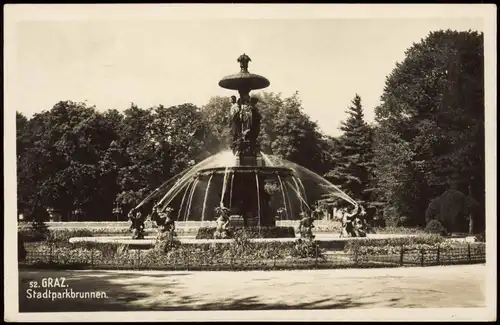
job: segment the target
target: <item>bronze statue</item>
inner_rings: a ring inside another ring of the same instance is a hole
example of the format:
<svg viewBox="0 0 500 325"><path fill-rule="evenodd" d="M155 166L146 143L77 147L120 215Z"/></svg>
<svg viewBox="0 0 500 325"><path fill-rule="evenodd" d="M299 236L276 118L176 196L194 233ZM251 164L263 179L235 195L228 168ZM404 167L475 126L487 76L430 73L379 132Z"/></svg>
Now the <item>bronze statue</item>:
<svg viewBox="0 0 500 325"><path fill-rule="evenodd" d="M241 127L240 108L239 99L237 102L236 97L237 96L231 96L231 102L232 104L230 109L230 113L232 140L233 145L232 146L233 151L236 151L235 145L240 137L241 131Z"/></svg>
<svg viewBox="0 0 500 325"><path fill-rule="evenodd" d="M129 219L131 222L130 231L131 229L133 233L132 235L132 239L144 239L144 235L145 233L144 231L145 227L144 223L144 219L142 215L142 212L139 210L131 209L128 215Z"/></svg>
<svg viewBox="0 0 500 325"><path fill-rule="evenodd" d="M245 95L237 100L235 96L231 96L232 104L230 111L232 126L231 124L233 142L231 147L234 153L247 154L255 155L257 147L257 139L260 133L261 115L257 107L258 99L257 97L250 97Z"/></svg>
<svg viewBox="0 0 500 325"><path fill-rule="evenodd" d="M301 236L301 238L307 238L312 239L315 237L312 232L312 229L315 227L313 223L314 223L314 217L311 215L306 214L305 212L301 212L300 214L302 218L301 219L299 223L299 232Z"/></svg>
<svg viewBox="0 0 500 325"><path fill-rule="evenodd" d="M257 139L259 135L260 131L261 121L262 117L257 107L258 99L257 97L251 97L250 101L251 115L251 126L249 136L249 141L255 146L257 143Z"/></svg>
<svg viewBox="0 0 500 325"><path fill-rule="evenodd" d="M356 206L354 211L350 215L344 212L342 218L342 224L341 228L340 237L346 236L357 237L366 237L366 225L364 221L364 217L366 213L363 207Z"/></svg>
<svg viewBox="0 0 500 325"><path fill-rule="evenodd" d="M248 98L243 98L242 101L240 113L241 123L241 137L246 140L249 140L248 136L252 128L252 122L253 118L252 113L252 109Z"/></svg>
<svg viewBox="0 0 500 325"><path fill-rule="evenodd" d="M175 222L171 216L171 214L173 210L172 208L168 207L162 212L158 212L158 207L155 206L153 209L153 214L154 218L153 221L155 221L158 227L158 238L162 238L164 234L168 232L172 235L174 235L175 227Z"/></svg>
<svg viewBox="0 0 500 325"><path fill-rule="evenodd" d="M214 238L217 239L222 239L229 238L229 231L228 227L229 223L229 209L224 207L216 207L216 212L219 216L216 221L217 224L216 229L214 233Z"/></svg>

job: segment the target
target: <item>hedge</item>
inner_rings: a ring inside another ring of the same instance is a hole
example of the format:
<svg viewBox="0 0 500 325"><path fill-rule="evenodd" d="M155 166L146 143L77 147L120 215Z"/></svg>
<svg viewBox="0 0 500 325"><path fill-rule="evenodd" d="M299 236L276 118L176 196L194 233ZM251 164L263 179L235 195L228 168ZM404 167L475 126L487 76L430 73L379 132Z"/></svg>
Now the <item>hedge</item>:
<svg viewBox="0 0 500 325"><path fill-rule="evenodd" d="M160 267L164 265L178 264L180 262L189 260L189 263L200 265L210 263L226 262L236 259L243 261L254 261L270 259L289 259L321 257L322 251L313 240L298 240L294 242L281 242L259 243L249 241L247 237L241 236L227 244L181 245L175 239L168 241L159 241L154 249L143 251L130 249L127 245L112 243L79 243L75 244L51 243L31 244L29 248L29 264L40 265L106 265L124 268L131 267L140 263L141 267Z"/></svg>
<svg viewBox="0 0 500 325"><path fill-rule="evenodd" d="M347 241L344 247L344 250L349 252L359 250L360 247L402 247L400 246L408 247L412 247L418 245L427 245L434 246L445 242L447 240L441 236L433 234L425 234L427 235L392 238L378 239L363 238L362 239Z"/></svg>
<svg viewBox="0 0 500 325"><path fill-rule="evenodd" d="M343 250L348 253L354 253L364 255L387 255L400 253L403 248L406 251L414 251L418 252L433 251L439 249L444 251L449 250L462 250L467 253L469 248L475 249L478 248L484 249L486 244L478 242L471 243L460 241L454 241L448 240L439 235L425 235L420 236L401 238L379 239L363 239L347 242Z"/></svg>
<svg viewBox="0 0 500 325"><path fill-rule="evenodd" d="M230 236L232 237L237 236L243 233L250 238L295 238L295 232L294 227L247 227L245 228L234 228L229 230ZM216 228L214 227L200 227L196 236L196 239L213 239Z"/></svg>
<svg viewBox="0 0 500 325"><path fill-rule="evenodd" d="M439 234L443 236L445 236L448 234L446 229L438 220L432 219L427 223L425 230L428 233Z"/></svg>

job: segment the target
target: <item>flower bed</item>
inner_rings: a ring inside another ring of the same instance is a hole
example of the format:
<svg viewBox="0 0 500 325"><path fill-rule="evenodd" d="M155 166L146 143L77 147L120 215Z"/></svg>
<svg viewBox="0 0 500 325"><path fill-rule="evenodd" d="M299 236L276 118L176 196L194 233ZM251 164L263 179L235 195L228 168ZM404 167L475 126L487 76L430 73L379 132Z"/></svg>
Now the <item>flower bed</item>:
<svg viewBox="0 0 500 325"><path fill-rule="evenodd" d="M226 243L208 243L193 245L182 245L175 238L158 242L154 249L146 250L136 250L126 245L111 243L84 243L72 244L57 242L31 243L26 244L27 255L21 266L57 268L78 268L87 267L109 269L138 269L193 270L246 270L330 268L416 266L458 264L456 263L483 263L485 259L485 243L448 242L432 243L432 239L420 239L404 246L394 245L401 244L401 240L392 242L384 246L369 246L357 245L345 251L326 255L313 240L297 240L293 242L275 242L261 243L250 241L243 236Z"/></svg>
<svg viewBox="0 0 500 325"><path fill-rule="evenodd" d="M229 244L222 244L218 243L195 245L181 245L175 237L164 241L158 241L154 249L145 251L131 249L126 245L110 243L80 243L72 245L60 242L31 243L26 245L28 253L26 260L28 264L37 265L84 265L99 266L106 265L123 268L139 266L143 268L158 268L186 263L200 266L217 263L234 263L238 261L248 264L252 262L270 260L293 258L320 257L322 253L315 241L308 241L260 243L249 241L247 236L243 235L238 237Z"/></svg>
<svg viewBox="0 0 500 325"><path fill-rule="evenodd" d="M435 245L440 244L445 242L447 240L445 238L438 235L430 234L425 234L427 235L415 236L402 237L379 239L374 239L366 238L350 241L348 241L344 247L344 250L348 252L357 250L357 249L370 247L374 248L383 247L399 247L403 246L408 247L416 245Z"/></svg>
<svg viewBox="0 0 500 325"><path fill-rule="evenodd" d="M412 237L384 239L385 240L373 240L367 239L348 242L344 248L344 251L349 254L356 263L362 262L382 260L386 261L391 260L401 265L416 264L424 266L425 265L450 264L465 262L480 262L485 260L485 243L472 243L448 240L440 235L424 235Z"/></svg>

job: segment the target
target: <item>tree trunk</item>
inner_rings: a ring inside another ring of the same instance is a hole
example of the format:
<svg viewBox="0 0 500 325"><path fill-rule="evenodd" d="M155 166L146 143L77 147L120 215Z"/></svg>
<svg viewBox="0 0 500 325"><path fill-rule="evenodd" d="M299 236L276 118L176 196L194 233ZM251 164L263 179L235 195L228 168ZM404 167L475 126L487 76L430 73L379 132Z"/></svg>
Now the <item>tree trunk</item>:
<svg viewBox="0 0 500 325"><path fill-rule="evenodd" d="M471 214L469 214L469 234L472 235L474 231L474 225L473 218Z"/></svg>
<svg viewBox="0 0 500 325"><path fill-rule="evenodd" d="M472 235L474 231L473 224L473 216L471 212L469 211L468 210L469 222L469 234ZM468 187L469 197L472 198L471 182L469 181ZM467 206L466 206L467 209L471 208Z"/></svg>

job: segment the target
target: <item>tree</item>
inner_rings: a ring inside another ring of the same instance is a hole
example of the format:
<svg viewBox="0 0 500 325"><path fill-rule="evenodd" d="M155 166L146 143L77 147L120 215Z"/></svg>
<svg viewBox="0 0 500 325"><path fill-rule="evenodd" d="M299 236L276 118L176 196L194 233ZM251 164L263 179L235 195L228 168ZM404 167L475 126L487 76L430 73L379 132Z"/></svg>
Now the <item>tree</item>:
<svg viewBox="0 0 500 325"><path fill-rule="evenodd" d="M26 212L25 210L28 208L30 199L30 180L25 177L21 177L22 174L27 172L27 170L23 170L22 166L21 166L24 160L26 150L28 150L30 146L30 134L28 125L29 121L22 113L16 111L16 160L18 168L18 175L17 179L18 185L17 187L18 207L19 212Z"/></svg>
<svg viewBox="0 0 500 325"><path fill-rule="evenodd" d="M424 39L407 50L405 60L401 63L397 63L395 68L387 78L381 105L376 108L376 119L379 129L375 145L377 184L382 188L385 202L393 208L398 215L406 215L415 224L420 224L424 221L425 209L429 200L448 188L453 181L463 193L470 186L472 195L477 198L480 205L484 207L484 82L483 34L475 32L459 32L448 30L432 32Z"/></svg>
<svg viewBox="0 0 500 325"><path fill-rule="evenodd" d="M210 136L207 134L206 140L209 145L209 149L214 153L218 152L222 150L226 150L230 147L231 136L229 112L231 105L230 97L224 97L216 96L209 99L209 102L201 108L201 113L206 124L211 127L211 132Z"/></svg>
<svg viewBox="0 0 500 325"><path fill-rule="evenodd" d="M271 153L305 167L320 174L324 174L324 153L326 146L326 141L316 122L312 121L304 111L298 92L289 97L281 99L280 94L274 98L268 94L263 101L266 101L266 106L262 109L265 122L263 124L264 133L261 137L265 149L268 141ZM273 107L269 103L274 103L278 105Z"/></svg>
<svg viewBox="0 0 500 325"><path fill-rule="evenodd" d="M45 210L50 207L61 213L64 218L69 217L74 209L81 208L93 215L105 215L108 209L110 198L114 195L103 184L100 162L111 141L118 139L113 123L103 115L97 112L94 107L89 107L84 103L77 103L69 101L57 102L51 110L34 115L25 125L24 129L18 126L18 132L24 130L22 134L18 136L18 141L24 141L24 150L20 151L18 158L18 202L21 208L29 215L37 211L45 216L41 211ZM17 120L23 121L21 117Z"/></svg>
<svg viewBox="0 0 500 325"><path fill-rule="evenodd" d="M120 187L120 192L117 198L117 202L129 209L141 202L146 196L163 183L194 164L195 161L200 161L212 154L207 148L207 143L214 138L209 129L200 109L192 104L184 104L170 107L159 106L147 109L141 109L134 105L125 111L125 116L121 131L120 151L125 152L125 161L120 165L118 180Z"/></svg>
<svg viewBox="0 0 500 325"><path fill-rule="evenodd" d="M298 92L289 97L283 98L281 94L277 94L270 92L262 92L255 95L259 100L257 106L262 116L260 133L258 139L260 150L266 154L275 155L306 167L320 174L326 172L325 167L329 158L327 152L328 144L325 137L320 131L318 125L305 114ZM202 109L203 117L217 139L218 150L229 148L230 134L230 124L229 120L230 98L226 97L213 97Z"/></svg>
<svg viewBox="0 0 500 325"><path fill-rule="evenodd" d="M373 195L372 178L373 164L372 141L372 129L364 120L364 115L360 96L356 94L347 112L348 116L347 120L343 121L340 129L344 132L339 139L335 155L335 166L325 175L335 183L340 185L341 189L363 206L367 208L375 208L371 205Z"/></svg>
<svg viewBox="0 0 500 325"><path fill-rule="evenodd" d="M257 95L259 99L258 106L260 112L262 116L261 125L261 131L258 140L260 144L261 151L267 154L274 154L273 149L273 144L276 140L279 134L277 128L277 119L283 109L285 102L281 94L278 94L270 92L262 92Z"/></svg>
<svg viewBox="0 0 500 325"><path fill-rule="evenodd" d="M426 220L427 224L436 220L449 232L466 232L473 233L478 231L477 227L474 222L478 216L478 204L476 200L470 196L467 196L463 193L455 189L451 188L432 200L426 210Z"/></svg>

